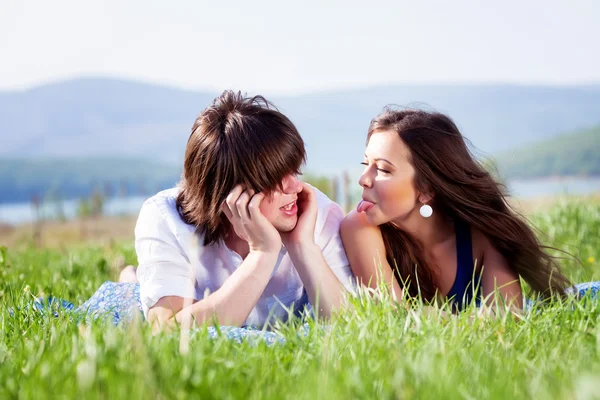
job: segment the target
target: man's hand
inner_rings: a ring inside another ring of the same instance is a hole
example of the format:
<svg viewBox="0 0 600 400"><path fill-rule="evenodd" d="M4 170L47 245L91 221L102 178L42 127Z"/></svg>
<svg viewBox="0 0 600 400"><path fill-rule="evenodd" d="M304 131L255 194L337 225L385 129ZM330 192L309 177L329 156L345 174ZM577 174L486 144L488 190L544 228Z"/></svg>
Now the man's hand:
<svg viewBox="0 0 600 400"><path fill-rule="evenodd" d="M278 253L281 249L281 236L274 226L267 220L260 210L260 205L265 196L262 192L255 194L253 190L245 190L241 185L237 185L227 197L225 202L221 208L231 223L236 234L242 239L248 242L250 252Z"/></svg>
<svg viewBox="0 0 600 400"><path fill-rule="evenodd" d="M153 335L163 331L170 332L176 325L176 314L177 314L188 305L190 305L196 302L196 300L191 298L184 298L176 296L166 296L159 299L157 303L149 309L148 316L148 321L153 328Z"/></svg>
<svg viewBox="0 0 600 400"><path fill-rule="evenodd" d="M303 189L298 195L297 206L298 204L298 220L296 226L292 231L282 234L282 238L286 248L292 249L301 245L314 245L314 234L318 210L317 199L314 189L306 183L302 182Z"/></svg>
<svg viewBox="0 0 600 400"><path fill-rule="evenodd" d="M302 183L302 191L298 193L298 222L292 231L282 234L283 240L291 260L303 283L316 316L328 318L334 310L337 310L344 306L345 291L344 287L329 266L323 255L322 249L315 242L315 229L318 211L317 197L314 189L306 183Z"/></svg>

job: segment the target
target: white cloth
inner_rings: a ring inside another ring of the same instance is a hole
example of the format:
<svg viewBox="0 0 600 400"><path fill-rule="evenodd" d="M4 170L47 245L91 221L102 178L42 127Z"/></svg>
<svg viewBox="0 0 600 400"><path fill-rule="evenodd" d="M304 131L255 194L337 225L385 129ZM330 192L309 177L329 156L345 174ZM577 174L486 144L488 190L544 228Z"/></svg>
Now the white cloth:
<svg viewBox="0 0 600 400"><path fill-rule="evenodd" d="M183 222L176 208L176 198L179 192L178 187L160 192L147 200L142 207L135 229L135 246L138 258L137 276L140 283L140 295L145 317L150 309L160 298L167 296L178 296L201 300L207 295L219 289L227 279L243 261L239 255L228 248L222 240L209 246L203 246L203 235L196 232L195 227ZM285 320L292 305L296 311L308 300L304 293L304 286L284 247L283 246L271 278L256 305L246 321L247 325L261 326L273 318ZM329 199L326 195L315 189L318 205L318 214L315 231L315 243L320 247L326 262L347 290L354 291L354 281L339 233L339 227L344 215L339 205Z"/></svg>

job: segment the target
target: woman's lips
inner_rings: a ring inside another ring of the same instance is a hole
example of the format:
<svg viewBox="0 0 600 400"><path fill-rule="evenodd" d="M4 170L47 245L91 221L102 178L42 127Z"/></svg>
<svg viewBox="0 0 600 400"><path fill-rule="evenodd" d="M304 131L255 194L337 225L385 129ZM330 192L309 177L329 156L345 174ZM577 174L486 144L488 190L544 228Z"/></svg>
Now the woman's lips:
<svg viewBox="0 0 600 400"><path fill-rule="evenodd" d="M357 208L357 212L361 213L362 212L366 212L368 211L375 206L375 204L369 201L365 200L362 200L358 203Z"/></svg>

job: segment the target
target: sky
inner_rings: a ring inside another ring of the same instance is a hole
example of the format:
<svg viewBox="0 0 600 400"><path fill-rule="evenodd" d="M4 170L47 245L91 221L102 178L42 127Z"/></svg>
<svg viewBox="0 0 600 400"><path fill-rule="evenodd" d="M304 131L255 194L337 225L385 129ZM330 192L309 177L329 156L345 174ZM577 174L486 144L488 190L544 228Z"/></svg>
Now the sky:
<svg viewBox="0 0 600 400"><path fill-rule="evenodd" d="M600 1L511 0L499 2L454 0L450 1L282 1L131 1L0 0L0 90L20 90L55 81L88 76L107 76L164 84L194 90L219 90L233 88L251 92L264 91L271 93L288 94L391 83L503 83L560 85L600 83Z"/></svg>

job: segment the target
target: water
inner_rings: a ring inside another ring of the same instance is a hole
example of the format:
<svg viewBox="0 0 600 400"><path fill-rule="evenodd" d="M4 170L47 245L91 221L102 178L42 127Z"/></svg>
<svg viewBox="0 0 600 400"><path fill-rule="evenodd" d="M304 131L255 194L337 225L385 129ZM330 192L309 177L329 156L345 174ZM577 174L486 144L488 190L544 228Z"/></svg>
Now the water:
<svg viewBox="0 0 600 400"><path fill-rule="evenodd" d="M0 204L0 222L12 224L26 223L35 220L35 211L30 203L14 203L10 204ZM147 197L127 197L125 198L114 198L106 199L104 205L104 214L109 216L130 215L137 215ZM79 206L79 200L68 200L63 202L61 207L55 203L44 203L40 208L40 214L42 218L49 219L56 219L62 213L66 219L72 219L76 217Z"/></svg>
<svg viewBox="0 0 600 400"><path fill-rule="evenodd" d="M512 196L520 198L530 198L547 196L570 195L587 195L600 193L600 177L594 178L567 178L519 180L515 180L509 181L508 186L509 191Z"/></svg>
<svg viewBox="0 0 600 400"><path fill-rule="evenodd" d="M508 187L512 196L520 198L527 198L564 195L586 195L600 193L600 177L596 178L541 179L529 180L513 180L508 183ZM0 204L0 223L19 224L33 221L35 217L33 208L30 203L18 203L14 204ZM106 200L104 207L105 214L113 216L122 215L137 215L146 197L128 197L126 198L113 198ZM79 200L64 201L62 207L64 215L67 219L76 218ZM59 214L57 204L44 204L40 211L43 218L57 218Z"/></svg>

